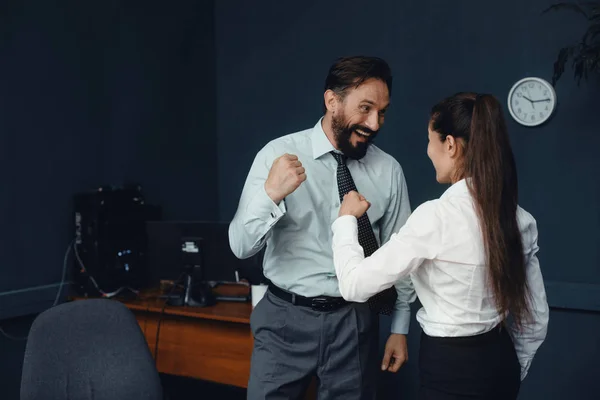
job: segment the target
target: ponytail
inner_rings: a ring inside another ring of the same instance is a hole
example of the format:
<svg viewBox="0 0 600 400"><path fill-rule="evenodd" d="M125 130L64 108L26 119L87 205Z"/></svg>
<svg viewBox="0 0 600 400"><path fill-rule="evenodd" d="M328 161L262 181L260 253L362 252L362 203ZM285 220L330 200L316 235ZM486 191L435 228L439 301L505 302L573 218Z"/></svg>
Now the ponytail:
<svg viewBox="0 0 600 400"><path fill-rule="evenodd" d="M443 142L449 134L460 140L464 156L456 167L455 179L465 178L470 192L473 198L482 233L486 262L489 269L489 280L498 312L504 317L508 312L512 315L515 324L519 329L531 317L528 287L522 241L517 219L518 186L516 167L500 103L492 95L468 93L458 93L436 104L431 111L431 129L439 134Z"/></svg>
<svg viewBox="0 0 600 400"><path fill-rule="evenodd" d="M511 314L517 327L521 327L524 322L530 318L529 295L522 241L517 219L518 191L518 181L515 162L509 139L501 106L492 95L477 95L474 103L470 129L469 143L465 156L464 172L468 178L467 183L475 202L483 237L486 259L489 270L489 277L498 311L501 315Z"/></svg>

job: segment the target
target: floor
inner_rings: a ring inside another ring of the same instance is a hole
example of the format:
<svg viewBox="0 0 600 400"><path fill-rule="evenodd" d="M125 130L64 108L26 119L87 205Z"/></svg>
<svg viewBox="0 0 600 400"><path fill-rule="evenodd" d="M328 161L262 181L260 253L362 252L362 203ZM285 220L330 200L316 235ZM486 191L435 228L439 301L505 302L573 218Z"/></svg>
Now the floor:
<svg viewBox="0 0 600 400"><path fill-rule="evenodd" d="M186 378L163 374L161 374L161 378L166 400L185 400L192 399L196 400L201 399L246 400L246 390L244 389Z"/></svg>

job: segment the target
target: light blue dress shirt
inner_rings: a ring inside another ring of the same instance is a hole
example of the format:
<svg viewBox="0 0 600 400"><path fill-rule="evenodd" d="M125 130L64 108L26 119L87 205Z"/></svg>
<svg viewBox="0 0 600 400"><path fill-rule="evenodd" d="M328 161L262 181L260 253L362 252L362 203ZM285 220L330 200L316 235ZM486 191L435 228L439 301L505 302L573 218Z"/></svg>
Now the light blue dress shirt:
<svg viewBox="0 0 600 400"><path fill-rule="evenodd" d="M313 128L291 134L272 140L258 152L247 177L236 213L229 226L229 238L232 251L239 258L247 258L257 253L266 245L263 267L265 277L282 289L307 297L322 295L341 297L333 261L331 225L338 215L340 204L336 176L337 162L329 152L335 149L323 131L321 118ZM401 166L394 158L372 144L361 160L348 160L347 164L359 192L370 201L371 206L367 212L380 245L385 242L404 225L411 212L406 183ZM264 185L273 161L285 153L297 155L305 169L307 177L301 186L277 205L267 195ZM392 332L407 334L410 322L410 302L415 300L415 294L412 283L408 277L395 284L398 296L392 321Z"/></svg>

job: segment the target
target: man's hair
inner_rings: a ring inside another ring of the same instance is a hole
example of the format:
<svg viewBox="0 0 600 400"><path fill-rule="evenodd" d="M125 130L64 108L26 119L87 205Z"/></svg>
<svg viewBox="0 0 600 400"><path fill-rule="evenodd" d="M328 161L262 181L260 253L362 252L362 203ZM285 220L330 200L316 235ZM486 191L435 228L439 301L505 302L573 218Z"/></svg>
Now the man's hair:
<svg viewBox="0 0 600 400"><path fill-rule="evenodd" d="M392 79L391 70L387 62L382 59L377 57L359 56L353 56L349 57L343 57L336 60L330 68L325 83L325 91L331 90L339 96L343 100L349 89L355 89L367 80L374 78L382 81L387 85L390 98L392 93ZM324 112L326 112L326 108L324 103Z"/></svg>

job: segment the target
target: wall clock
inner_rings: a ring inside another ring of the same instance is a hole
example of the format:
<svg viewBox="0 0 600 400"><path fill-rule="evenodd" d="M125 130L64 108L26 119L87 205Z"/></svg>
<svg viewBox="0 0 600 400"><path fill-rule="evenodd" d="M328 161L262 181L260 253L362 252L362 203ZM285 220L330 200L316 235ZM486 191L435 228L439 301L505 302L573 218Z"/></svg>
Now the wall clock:
<svg viewBox="0 0 600 400"><path fill-rule="evenodd" d="M542 124L548 120L553 113L556 107L556 94L554 89L551 84L542 78L532 77L528 77L520 80L514 84L509 93L508 98L508 108L511 115L517 122L525 126L537 126Z"/></svg>

